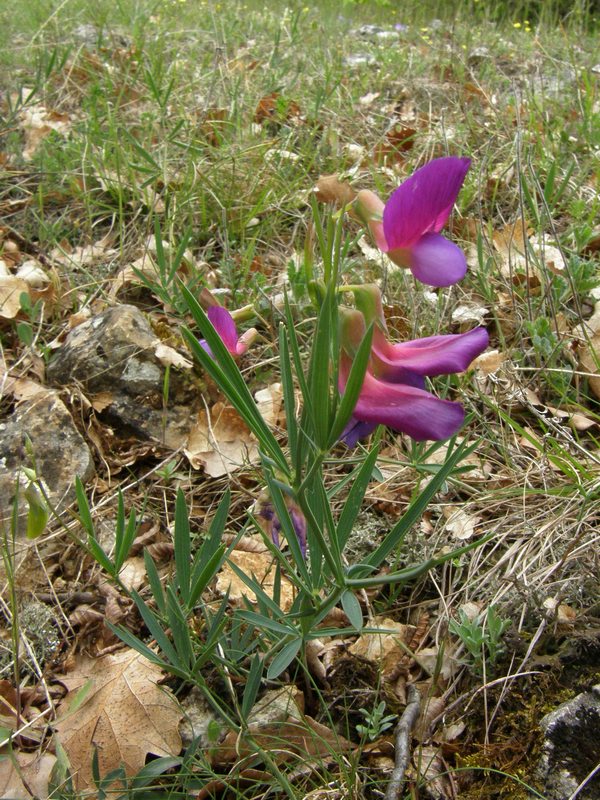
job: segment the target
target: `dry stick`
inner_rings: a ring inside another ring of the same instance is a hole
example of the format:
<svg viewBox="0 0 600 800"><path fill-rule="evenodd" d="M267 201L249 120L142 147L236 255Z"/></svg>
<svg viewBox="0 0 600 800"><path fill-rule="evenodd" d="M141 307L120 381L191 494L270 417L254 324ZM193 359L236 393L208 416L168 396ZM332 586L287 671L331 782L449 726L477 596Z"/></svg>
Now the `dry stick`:
<svg viewBox="0 0 600 800"><path fill-rule="evenodd" d="M408 687L408 702L396 728L395 735L395 766L385 794L385 800L398 800L410 756L410 735L420 712L421 698L420 691L411 683Z"/></svg>

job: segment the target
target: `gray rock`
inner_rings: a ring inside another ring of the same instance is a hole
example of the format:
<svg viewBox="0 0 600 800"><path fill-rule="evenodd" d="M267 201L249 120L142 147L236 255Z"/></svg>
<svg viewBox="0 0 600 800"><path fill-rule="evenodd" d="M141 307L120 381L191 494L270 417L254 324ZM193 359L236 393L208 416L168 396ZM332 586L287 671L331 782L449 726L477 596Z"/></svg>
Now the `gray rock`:
<svg viewBox="0 0 600 800"><path fill-rule="evenodd" d="M79 325L70 332L64 344L56 353L47 370L48 381L57 386L76 384L89 396L108 422L116 427L121 435L129 433L143 440L155 440L173 449L185 445L194 416L193 407L198 401L197 392L190 397L180 372L172 368L169 379L170 397L177 398L165 409L163 402L165 368L156 355L156 350L160 342L142 312L136 306L120 305L109 309Z"/></svg>
<svg viewBox="0 0 600 800"><path fill-rule="evenodd" d="M471 51L468 56L468 63L472 65L481 63L482 61L486 61L491 59L491 53L489 49L485 46L478 46Z"/></svg>
<svg viewBox="0 0 600 800"><path fill-rule="evenodd" d="M184 748L189 746L195 738L199 740L199 745L203 750L207 750L214 746L219 737L220 732L226 729L225 723L216 713L209 704L202 693L197 687L193 687L189 694L180 702L184 715L179 727L179 731Z"/></svg>
<svg viewBox="0 0 600 800"><path fill-rule="evenodd" d="M108 391L121 390L131 395L140 395L153 390L161 379L162 371L158 368L154 352L157 339L142 313L135 306L123 305L111 308L74 328L69 334L64 344L56 353L47 370L47 379L55 385L80 384L85 391L92 394Z"/></svg>
<svg viewBox="0 0 600 800"><path fill-rule="evenodd" d="M578 800L598 800L600 796L600 772L593 775L586 781L600 762L600 685L596 685L590 692L581 693L573 699L561 705L542 719L540 725L545 734L542 756L535 776L543 785L543 791L547 800L565 800L571 796L585 780L585 784L577 793Z"/></svg>
<svg viewBox="0 0 600 800"><path fill-rule="evenodd" d="M343 60L346 66L354 68L354 67L371 66L378 64L376 60L372 55L357 53L359 54L350 55L346 56Z"/></svg>
<svg viewBox="0 0 600 800"><path fill-rule="evenodd" d="M0 518L4 524L10 517L16 482L23 467L31 467L32 463L25 449L26 437L30 438L38 476L43 482L53 503L59 510L74 499L74 483L77 476L83 481L89 480L94 473L94 464L89 448L75 426L68 410L54 392L47 392L19 405L11 416L0 423ZM23 499L21 520L26 513L26 504Z"/></svg>

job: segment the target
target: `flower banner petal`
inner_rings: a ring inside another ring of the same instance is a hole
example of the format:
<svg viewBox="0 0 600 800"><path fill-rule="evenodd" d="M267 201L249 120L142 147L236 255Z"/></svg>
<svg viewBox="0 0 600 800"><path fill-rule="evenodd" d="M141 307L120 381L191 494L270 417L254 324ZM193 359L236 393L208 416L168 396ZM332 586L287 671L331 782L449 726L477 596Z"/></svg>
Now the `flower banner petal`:
<svg viewBox="0 0 600 800"><path fill-rule="evenodd" d="M433 160L418 170L403 183L391 196L385 206L383 213L383 229L388 249L392 250L412 247L423 234L439 232L447 220L470 165L470 158L445 157Z"/></svg>

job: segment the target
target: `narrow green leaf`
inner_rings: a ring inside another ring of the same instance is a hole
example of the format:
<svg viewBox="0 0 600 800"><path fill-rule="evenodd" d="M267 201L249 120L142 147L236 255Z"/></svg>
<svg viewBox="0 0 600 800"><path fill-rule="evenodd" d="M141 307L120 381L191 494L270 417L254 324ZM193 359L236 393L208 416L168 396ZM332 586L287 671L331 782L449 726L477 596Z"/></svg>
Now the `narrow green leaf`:
<svg viewBox="0 0 600 800"><path fill-rule="evenodd" d="M338 410L331 431L327 447L331 448L338 440L351 417L357 402L363 384L371 353L371 349L374 327L372 323L366 333L353 360L350 372Z"/></svg>
<svg viewBox="0 0 600 800"><path fill-rule="evenodd" d="M166 591L167 605L167 618L174 647L179 659L179 663L184 665L190 670L195 658L188 622L179 603L178 599L172 587L168 586Z"/></svg>
<svg viewBox="0 0 600 800"><path fill-rule="evenodd" d="M334 301L333 290L329 287L319 313L312 347L309 371L309 390L312 406L314 410L314 436L317 447L326 450L330 431L331 373L331 333L333 322L332 308Z"/></svg>
<svg viewBox="0 0 600 800"><path fill-rule="evenodd" d="M166 671L184 679L189 679L190 675L186 670L182 669L175 664L171 664L163 659L155 652L128 630L120 626L107 622L108 628L126 644L152 663L156 664Z"/></svg>
<svg viewBox="0 0 600 800"><path fill-rule="evenodd" d="M295 410L295 394L288 343L285 328L282 324L279 329L279 358L284 407L286 418L286 424L291 461L294 463L296 458L298 439L298 431Z"/></svg>
<svg viewBox="0 0 600 800"><path fill-rule="evenodd" d="M285 323L288 335L291 353L293 359L296 376L305 405L310 402L310 395L303 368L303 364L297 337L296 332L296 324L294 320L289 300L286 293L285 298Z"/></svg>
<svg viewBox="0 0 600 800"><path fill-rule="evenodd" d="M283 673L286 668L291 664L296 657L302 645L302 639L298 638L291 641L286 644L272 661L267 671L267 679L273 680Z"/></svg>
<svg viewBox="0 0 600 800"><path fill-rule="evenodd" d="M190 225L184 232L182 236L176 252L173 258L170 271L168 277L168 282L171 283L182 261L188 244L192 234L192 228Z"/></svg>
<svg viewBox="0 0 600 800"><path fill-rule="evenodd" d="M154 561L147 549L144 549L143 557L144 559L145 568L153 598L156 603L158 608L163 615L166 613L166 603L160 578Z"/></svg>
<svg viewBox="0 0 600 800"><path fill-rule="evenodd" d="M115 552L115 569L118 574L128 556L139 527L135 509L132 508L124 531L120 540L116 543Z"/></svg>
<svg viewBox="0 0 600 800"><path fill-rule="evenodd" d="M185 603L189 606L191 571L191 555L190 532L187 504L182 489L178 488L176 499L174 531L174 553L177 585Z"/></svg>
<svg viewBox="0 0 600 800"><path fill-rule="evenodd" d="M263 658L257 653L251 658L250 668L244 689L241 707L241 714L243 719L247 720L249 714L255 703L261 683L263 670Z"/></svg>
<svg viewBox="0 0 600 800"><path fill-rule="evenodd" d="M202 557L207 558L213 554L218 548L223 536L227 522L231 498L231 493L228 488L224 494L209 527L208 537L202 547Z"/></svg>
<svg viewBox="0 0 600 800"><path fill-rule="evenodd" d="M221 567L223 561L225 556L226 547L223 545L213 553L208 561L199 569L194 571L187 602L190 611L195 605L202 593L207 587Z"/></svg>
<svg viewBox="0 0 600 800"><path fill-rule="evenodd" d="M353 482L337 524L336 535L340 550L343 552L348 539L361 508L368 485L372 478L372 472L377 459L379 449L377 445L371 451L365 459Z"/></svg>
<svg viewBox="0 0 600 800"><path fill-rule="evenodd" d="M95 538L92 536L88 536L88 548L97 563L110 575L114 578L116 578L117 574L114 566L112 562Z"/></svg>
<svg viewBox="0 0 600 800"><path fill-rule="evenodd" d="M295 631L292 626L277 622L277 621L270 618L248 610L242 610L238 612L238 616L248 622L253 624L257 628L261 630L269 630L284 636L288 636Z"/></svg>
<svg viewBox="0 0 600 800"><path fill-rule="evenodd" d="M125 518L124 501L122 492L119 488L117 499L118 503L117 504L116 527L115 534L115 563L116 561L116 555L122 546L122 542L125 535Z"/></svg>
<svg viewBox="0 0 600 800"><path fill-rule="evenodd" d="M179 665L179 658L177 653L162 627L159 621L151 610L136 591L132 591L131 595L146 626L155 640L157 644L171 664L175 666Z"/></svg>
<svg viewBox="0 0 600 800"><path fill-rule="evenodd" d="M280 469L285 475L289 475L289 468L284 455L274 435L263 419L253 398L235 362L211 324L203 310L186 286L181 285L181 291L196 322L216 359L214 359L205 351L194 334L184 326L182 332L194 355L204 369L209 373L256 436L264 450L274 459Z"/></svg>
<svg viewBox="0 0 600 800"><path fill-rule="evenodd" d="M433 497L458 463L475 449L478 443L474 442L469 448L464 440L452 453L449 448L449 454L439 471L431 479L427 485L409 507L405 513L388 534L378 548L366 558L366 563L376 568L380 566L387 557L395 548L399 547L407 533L420 517Z"/></svg>
<svg viewBox="0 0 600 800"><path fill-rule="evenodd" d="M352 626L358 631L362 630L363 624L363 613L359 602L354 593L350 590L346 590L342 593L341 602L343 610L347 616Z"/></svg>
<svg viewBox="0 0 600 800"><path fill-rule="evenodd" d="M346 578L346 586L356 589L403 583L413 580L435 567L460 556L469 551L481 546L492 539L494 535L490 534L459 548L440 556L431 558L419 564L404 569L399 571L379 575L372 578Z"/></svg>
<svg viewBox="0 0 600 800"><path fill-rule="evenodd" d="M75 483L75 488L80 522L90 537L94 537L94 527L91 515L88 499L81 479L77 475Z"/></svg>
<svg viewBox="0 0 600 800"><path fill-rule="evenodd" d="M143 767L131 780L131 790L136 791L148 785L166 772L182 765L183 759L178 757L164 756L155 759ZM162 791L160 796L163 796Z"/></svg>
<svg viewBox="0 0 600 800"><path fill-rule="evenodd" d="M233 561L228 561L229 565L236 574L252 591L262 601L275 617L282 618L284 617L283 611L280 608L266 592L262 588L258 582L252 577L247 574L236 565Z"/></svg>
<svg viewBox="0 0 600 800"><path fill-rule="evenodd" d="M290 548L297 572L305 587L309 587L311 584L310 578L297 536L297 534L293 524L282 492L273 477L269 469L265 468L263 473L268 488L271 501L274 507L276 516L281 526L281 530L286 539L288 547Z"/></svg>

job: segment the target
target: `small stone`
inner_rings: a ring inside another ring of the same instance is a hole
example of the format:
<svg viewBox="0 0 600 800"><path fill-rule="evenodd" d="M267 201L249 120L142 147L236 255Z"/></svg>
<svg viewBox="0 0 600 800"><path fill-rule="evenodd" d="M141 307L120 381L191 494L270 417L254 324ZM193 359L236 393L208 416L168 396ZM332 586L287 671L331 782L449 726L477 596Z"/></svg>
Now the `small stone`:
<svg viewBox="0 0 600 800"><path fill-rule="evenodd" d="M373 66L377 63L376 59L372 56L367 54L353 54L355 55L350 55L344 58L344 64L349 67Z"/></svg>
<svg viewBox="0 0 600 800"><path fill-rule="evenodd" d="M194 408L186 394L185 379L180 379L180 370L172 369L169 378L169 405L164 409L163 398L165 376L164 349L142 312L134 306L121 305L109 309L81 323L71 330L62 346L56 352L47 370L48 380L55 385L62 386L76 383L91 397L94 407L108 419L142 440L154 440L174 449L185 445L194 419Z"/></svg>
<svg viewBox="0 0 600 800"><path fill-rule="evenodd" d="M561 705L542 719L540 725L545 735L542 755L535 776L542 782L545 800L563 800L572 795L597 767L600 757L600 685L596 685L591 691L579 694L573 699ZM600 773L595 773L577 793L578 800L597 800L600 796Z"/></svg>
<svg viewBox="0 0 600 800"><path fill-rule="evenodd" d="M64 344L56 353L48 367L47 374L49 381L57 386L77 382L89 393L121 389L132 395L144 394L149 388L149 373L142 368L143 363L155 364L154 351L157 338L142 313L135 306L124 305L111 308L74 328L68 335ZM160 373L157 369L153 374L154 380L161 382ZM131 359L135 360L134 367L130 366Z"/></svg>
<svg viewBox="0 0 600 800"><path fill-rule="evenodd" d="M90 450L76 427L68 410L55 393L49 392L20 404L10 417L0 423L0 507L2 511L2 521L5 525L10 515L17 480L22 467L33 467L25 448L26 437L30 438L38 477L47 489L51 501L59 510L74 499L74 485L76 476L85 482L94 475L94 465ZM23 532L27 504L21 496L19 531Z"/></svg>
<svg viewBox="0 0 600 800"><path fill-rule="evenodd" d="M212 730L226 729L225 723L216 714L207 701L202 693L197 687L193 687L190 692L181 702L181 706L184 716L179 725L179 731L184 747L188 746L197 738L201 750L207 750L214 745L217 737L212 734Z"/></svg>

